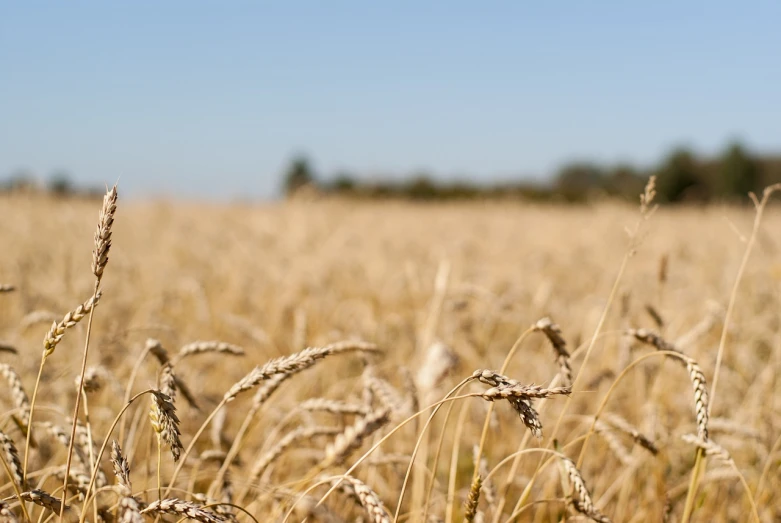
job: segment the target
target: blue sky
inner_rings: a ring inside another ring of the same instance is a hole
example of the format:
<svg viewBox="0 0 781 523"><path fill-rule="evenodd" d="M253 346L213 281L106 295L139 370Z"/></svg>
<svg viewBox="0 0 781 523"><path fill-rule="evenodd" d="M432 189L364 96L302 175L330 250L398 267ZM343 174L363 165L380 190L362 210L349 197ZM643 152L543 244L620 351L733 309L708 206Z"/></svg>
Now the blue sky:
<svg viewBox="0 0 781 523"><path fill-rule="evenodd" d="M23 2L0 0L0 178L25 167L43 177L64 168L80 183L100 185L120 179L126 195L162 194L195 197L273 196L286 163L298 151L309 155L319 173L327 175L339 170L399 176L418 170L430 170L443 177L473 177L484 180L547 175L568 159L653 163L674 144L687 143L703 154L715 153L734 137L758 151L781 151L781 2L371 2L146 2Z"/></svg>

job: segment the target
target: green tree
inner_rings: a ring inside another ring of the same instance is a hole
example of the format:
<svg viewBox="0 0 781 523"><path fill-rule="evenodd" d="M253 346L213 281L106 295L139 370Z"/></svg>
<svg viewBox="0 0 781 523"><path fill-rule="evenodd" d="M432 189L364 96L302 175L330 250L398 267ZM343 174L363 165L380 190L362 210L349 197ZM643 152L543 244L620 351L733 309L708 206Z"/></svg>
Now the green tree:
<svg viewBox="0 0 781 523"><path fill-rule="evenodd" d="M415 200L432 200L438 198L440 195L440 190L434 182L429 174L422 172L417 174L408 182L404 184L402 191L406 197Z"/></svg>
<svg viewBox="0 0 781 523"><path fill-rule="evenodd" d="M588 163L579 162L566 165L558 172L554 185L554 190L567 201L584 201L603 188L604 179L604 175L602 171L598 166Z"/></svg>
<svg viewBox="0 0 781 523"><path fill-rule="evenodd" d="M612 168L606 173L604 183L605 190L611 195L634 201L643 190L647 182L648 177L639 172L633 167L627 164L621 164Z"/></svg>
<svg viewBox="0 0 781 523"><path fill-rule="evenodd" d="M718 175L715 181L714 194L727 199L745 197L749 191L757 190L758 181L758 169L754 160L738 142L729 145L722 157L719 168Z"/></svg>
<svg viewBox="0 0 781 523"><path fill-rule="evenodd" d="M56 171L49 179L47 185L48 192L58 196L66 196L72 194L75 188L67 172L63 171Z"/></svg>
<svg viewBox="0 0 781 523"><path fill-rule="evenodd" d="M338 193L350 193L355 191L357 187L357 183L354 176L345 171L342 171L337 174L329 185L329 189Z"/></svg>
<svg viewBox="0 0 781 523"><path fill-rule="evenodd" d="M304 156L300 155L293 158L284 176L283 183L283 190L285 195L290 196L298 190L305 186L315 183L315 177L311 168L308 159Z"/></svg>
<svg viewBox="0 0 781 523"><path fill-rule="evenodd" d="M704 188L698 175L697 164L693 153L685 148L679 148L670 153L659 169L656 186L657 192L661 200L672 202L678 202L688 199L705 198Z"/></svg>

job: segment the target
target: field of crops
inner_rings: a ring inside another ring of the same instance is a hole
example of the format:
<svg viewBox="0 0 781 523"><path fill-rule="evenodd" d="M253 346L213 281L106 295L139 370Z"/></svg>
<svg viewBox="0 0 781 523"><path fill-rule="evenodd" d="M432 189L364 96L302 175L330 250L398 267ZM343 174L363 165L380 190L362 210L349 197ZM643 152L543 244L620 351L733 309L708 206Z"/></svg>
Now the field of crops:
<svg viewBox="0 0 781 523"><path fill-rule="evenodd" d="M763 214L752 207L660 207L631 202L568 207L514 203L447 203L424 205L395 202L295 201L255 206L125 201L119 187L119 200L60 200L34 195L1 196L0 337L2 471L0 514L4 521L177 521L183 517L203 521L537 521L781 521L781 226L781 210L772 197ZM66 509L59 507L67 477ZM78 395L78 424L71 423Z"/></svg>

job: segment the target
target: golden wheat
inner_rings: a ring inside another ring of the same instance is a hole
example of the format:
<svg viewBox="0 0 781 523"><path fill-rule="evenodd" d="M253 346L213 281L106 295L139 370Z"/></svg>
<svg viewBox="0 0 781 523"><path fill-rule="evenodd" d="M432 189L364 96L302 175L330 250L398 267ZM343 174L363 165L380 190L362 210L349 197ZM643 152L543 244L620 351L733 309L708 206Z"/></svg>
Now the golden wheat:
<svg viewBox="0 0 781 523"><path fill-rule="evenodd" d="M589 208L462 204L420 206L398 203L356 204L322 202L261 207L131 202L118 219L116 189L108 190L100 211L90 269L87 241L96 202L39 201L0 196L9 215L37 233L34 239L9 228L1 239L11 254L0 261L0 276L15 285L0 285L0 334L13 351L1 351L0 373L6 382L3 457L7 465L1 519L29 521L54 517L68 495L67 520L112 519L130 523L168 518L234 522L299 520L454 521L560 520L568 509L596 521L777 520L781 483L776 472L781 443L775 398L781 363L777 315L781 277L772 230L781 225L781 213L769 204L759 225L745 209L653 209L653 185L648 185L640 211L606 202ZM722 215L757 239L744 246L724 230ZM583 448L591 426L600 439L576 463L564 457ZM72 348L91 334L93 351L79 359ZM44 356L37 362L27 349L44 338ZM719 403L714 402L705 376L720 381ZM39 364L40 381L29 400L25 390ZM158 459L154 440L171 449L174 459ZM92 296L63 317L50 314L86 297ZM744 248L755 251L749 263L738 259ZM639 341L665 353L639 352ZM74 381L82 387L73 416ZM658 331L630 328L650 320ZM537 350L543 334L554 352ZM699 454L708 458L708 466L691 466ZM29 438L21 461L15 444ZM687 369L688 378L674 368L671 359ZM559 454L551 450L554 438L563 444ZM620 225L630 224L628 245Z"/></svg>

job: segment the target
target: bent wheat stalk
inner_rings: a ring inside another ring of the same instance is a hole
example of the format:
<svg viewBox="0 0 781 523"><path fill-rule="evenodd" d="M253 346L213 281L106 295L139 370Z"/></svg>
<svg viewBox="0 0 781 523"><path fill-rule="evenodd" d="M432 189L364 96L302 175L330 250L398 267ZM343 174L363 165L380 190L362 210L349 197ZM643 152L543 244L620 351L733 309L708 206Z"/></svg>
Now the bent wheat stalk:
<svg viewBox="0 0 781 523"><path fill-rule="evenodd" d="M97 306L101 297L101 293L99 292L91 297L85 302L72 311L68 312L59 323L54 322L43 341L43 351L36 381L30 403L30 408L28 414L27 427L31 427L34 413L37 396L43 372L44 366L49 356L53 354L57 346L64 336L67 329L73 327L87 315L92 313L93 309ZM32 443L32 431L27 432L23 465L24 476L26 476L30 448Z"/></svg>
<svg viewBox="0 0 781 523"><path fill-rule="evenodd" d="M277 379L278 383L287 378L311 367L321 360L333 354L356 351L365 351L376 352L380 351L374 344L356 341L337 342L323 347L312 347L290 355L273 359L261 366L256 367L229 389L195 434L174 471L164 495L168 496L189 455L192 451L197 441L220 410L243 393L251 390L267 380ZM220 474L224 475L225 471L221 469ZM218 476L220 482L222 476ZM230 460L225 461L229 464Z"/></svg>
<svg viewBox="0 0 781 523"><path fill-rule="evenodd" d="M104 270L107 264L111 243L112 227L116 210L117 194L116 184L104 195L103 205L100 211L97 229L95 235L95 247L92 258L92 270L95 280L93 296L96 302L100 291L100 285ZM75 436L81 404L83 386L87 362L90 338L95 307L91 307L89 314L81 367L81 377L76 396L71 433L71 439L68 450L64 478L60 512L60 519L63 518L67 493L67 487L73 452L73 443Z"/></svg>

